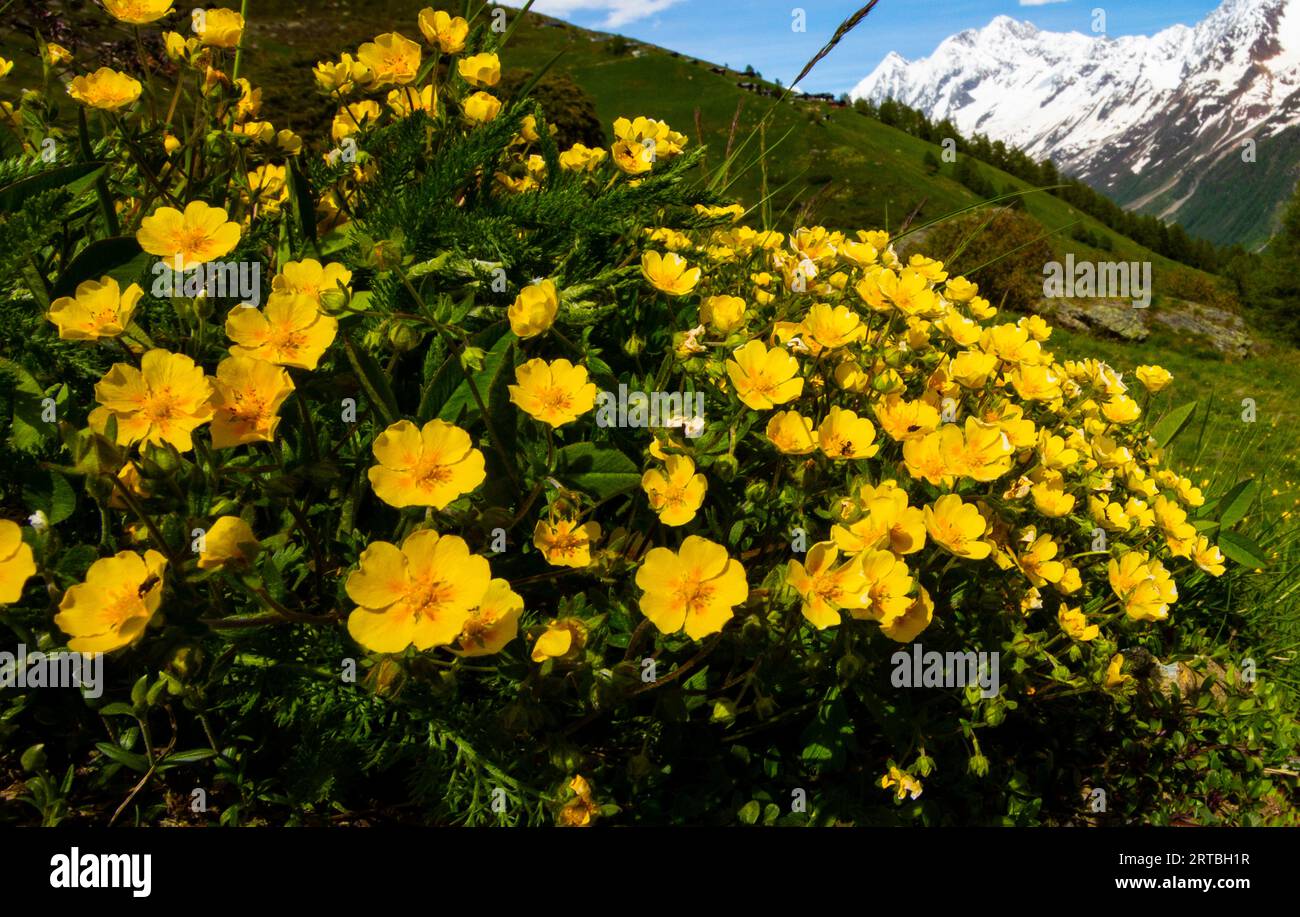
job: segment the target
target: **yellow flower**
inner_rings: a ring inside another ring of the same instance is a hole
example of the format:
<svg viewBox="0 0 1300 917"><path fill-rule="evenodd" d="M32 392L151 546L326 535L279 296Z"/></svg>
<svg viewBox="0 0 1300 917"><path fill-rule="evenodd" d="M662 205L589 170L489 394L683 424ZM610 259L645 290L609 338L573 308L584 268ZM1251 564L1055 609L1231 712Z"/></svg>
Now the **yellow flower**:
<svg viewBox="0 0 1300 917"><path fill-rule="evenodd" d="M1136 401L1126 395L1121 394L1105 402L1102 407L1102 412L1107 419L1117 424L1127 424L1141 417L1141 410Z"/></svg>
<svg viewBox="0 0 1300 917"><path fill-rule="evenodd" d="M1065 492L1063 480L1058 477L1039 482L1031 487L1031 496L1037 510L1045 516L1052 518L1057 518L1067 515L1074 507L1076 501L1074 496Z"/></svg>
<svg viewBox="0 0 1300 917"><path fill-rule="evenodd" d="M875 280L883 296L890 300L896 309L905 316L922 315L931 315L938 312L940 305L939 298L930 287L926 276L910 267L903 270L901 275L889 270L879 271L875 276Z"/></svg>
<svg viewBox="0 0 1300 917"><path fill-rule="evenodd" d="M1026 401L1050 401L1060 398L1062 393L1059 377L1046 365L1019 366L1011 375L1012 385L1019 396Z"/></svg>
<svg viewBox="0 0 1300 917"><path fill-rule="evenodd" d="M471 85L477 88L490 87L494 86L499 82L501 74L500 61L495 53L481 53L463 58L457 62L457 69L462 78Z"/></svg>
<svg viewBox="0 0 1300 917"><path fill-rule="evenodd" d="M317 301L309 296L285 292L271 292L263 311L244 305L237 306L228 314L225 328L228 336L234 343L230 349L231 355L251 357L280 365L313 370L334 339L337 331L337 320L321 311Z"/></svg>
<svg viewBox="0 0 1300 917"><path fill-rule="evenodd" d="M229 515L218 518L206 533L203 540L204 548L200 554L197 565L201 569L219 568L228 564L241 566L254 559L261 545L248 524L240 516Z"/></svg>
<svg viewBox="0 0 1300 917"><path fill-rule="evenodd" d="M868 550L859 555L867 586L862 608L850 610L854 618L875 620L885 626L891 625L910 608L911 602L909 597L914 581L906 564L890 551Z"/></svg>
<svg viewBox="0 0 1300 917"><path fill-rule="evenodd" d="M218 8L206 10L201 17L197 17L193 24L195 33L202 44L224 49L235 49L239 44L245 24L244 18L239 13L229 9Z"/></svg>
<svg viewBox="0 0 1300 917"><path fill-rule="evenodd" d="M1172 373L1157 365L1141 365L1136 368L1135 374L1144 387L1153 394L1161 391L1173 381Z"/></svg>
<svg viewBox="0 0 1300 917"><path fill-rule="evenodd" d="M569 787L576 794L576 798L568 802L561 810L558 817L558 824L562 827L589 827L597 816L599 812L599 808L594 801L587 781L581 775L577 775L569 782Z"/></svg>
<svg viewBox="0 0 1300 917"><path fill-rule="evenodd" d="M965 471L964 456L965 442L961 429L954 424L945 424L937 430L917 439L906 440L903 444L903 454L906 467L911 477L926 480L935 485L946 486L950 485L954 476Z"/></svg>
<svg viewBox="0 0 1300 917"><path fill-rule="evenodd" d="M468 22L460 16L452 16L441 10L436 11L431 8L423 8L418 15L418 22L420 30L429 44L438 46L442 53L453 54L458 53L464 49L469 27Z"/></svg>
<svg viewBox="0 0 1300 917"><path fill-rule="evenodd" d="M786 403L799 396L803 389L804 381L799 375L798 361L784 349L777 347L770 350L760 341L754 340L735 350L732 357L726 362L726 370L740 400L754 410L768 410L776 405Z"/></svg>
<svg viewBox="0 0 1300 917"><path fill-rule="evenodd" d="M331 135L336 144L355 134L369 123L378 120L382 114L382 110L378 103L373 100L367 99L341 107L332 122Z"/></svg>
<svg viewBox="0 0 1300 917"><path fill-rule="evenodd" d="M877 454L879 446L874 444L875 428L869 419L857 416L855 412L834 406L818 427L818 444L824 454L830 459L867 459Z"/></svg>
<svg viewBox="0 0 1300 917"><path fill-rule="evenodd" d="M266 361L243 356L231 356L222 360L217 367L212 404L214 412L210 429L213 447L219 449L255 442L272 442L280 419L277 412L295 388L289 373L282 368Z"/></svg>
<svg viewBox="0 0 1300 917"><path fill-rule="evenodd" d="M64 64L70 63L73 59L71 52L60 44L54 42L50 42L44 47L43 57L46 63L52 67L57 67Z"/></svg>
<svg viewBox="0 0 1300 917"><path fill-rule="evenodd" d="M861 608L867 600L867 581L860 556L851 557L835 566L840 550L833 541L818 542L810 548L803 562L792 560L788 563L787 581L802 598L802 615L819 630L842 623L841 609Z"/></svg>
<svg viewBox="0 0 1300 917"><path fill-rule="evenodd" d="M991 551L990 545L983 540L986 529L986 521L975 505L963 502L960 496L948 493L923 509L926 528L931 538L946 550L958 557L975 560L987 558Z"/></svg>
<svg viewBox="0 0 1300 917"><path fill-rule="evenodd" d="M921 509L909 506L907 493L896 485L894 481L888 480L877 486L868 484L861 486L855 500L847 501L851 509L863 512L861 517L847 525L836 523L831 530L832 537L843 550L857 552L869 549L886 549L900 555L915 553L924 546L926 535L924 516ZM853 518L851 514L844 519Z"/></svg>
<svg viewBox="0 0 1300 917"><path fill-rule="evenodd" d="M339 61L320 61L314 66L313 74L318 87L326 93L336 93L341 96L345 96L358 86L370 86L374 81L374 75L369 67L357 60L347 53L343 53Z"/></svg>
<svg viewBox="0 0 1300 917"><path fill-rule="evenodd" d="M484 123L495 119L500 112L502 107L500 100L486 92L480 91L473 94L463 101L462 106L464 114L469 121L476 123Z"/></svg>
<svg viewBox="0 0 1300 917"><path fill-rule="evenodd" d="M611 146L611 155L615 164L620 170L629 175L641 175L652 170L655 156L654 145L626 140L618 140Z"/></svg>
<svg viewBox="0 0 1300 917"><path fill-rule="evenodd" d="M110 111L114 111L134 103L140 96L142 89L141 83L128 75L104 66L88 76L78 76L73 79L68 89L69 96L84 105Z"/></svg>
<svg viewBox="0 0 1300 917"><path fill-rule="evenodd" d="M163 33L164 52L170 61L177 62L185 58L190 49L189 42L180 34L174 31L167 31ZM190 42L197 44L197 40L191 38Z"/></svg>
<svg viewBox="0 0 1300 917"><path fill-rule="evenodd" d="M1018 559L1020 567L1034 586L1041 587L1049 583L1058 583L1064 575L1065 569L1063 562L1054 559L1058 553L1059 547L1049 534L1038 535L1034 529L1029 528L1026 538L1027 546L1019 555Z"/></svg>
<svg viewBox="0 0 1300 917"><path fill-rule="evenodd" d="M396 32L390 32L377 36L373 42L362 43L357 52L357 59L373 73L376 87L391 83L402 85L412 82L418 74L422 58L422 50L419 44Z"/></svg>
<svg viewBox="0 0 1300 917"><path fill-rule="evenodd" d="M575 618L564 618L548 622L547 628L538 638L530 655L532 661L540 663L550 659L574 659L580 653L586 642L587 631L582 622Z"/></svg>
<svg viewBox="0 0 1300 917"><path fill-rule="evenodd" d="M938 410L925 400L907 401L897 394L893 394L873 403L874 412L884 432L896 441L921 439L939 427L941 418Z"/></svg>
<svg viewBox="0 0 1300 917"><path fill-rule="evenodd" d="M648 496L651 508L658 514L661 522L668 526L681 526L694 518L703 501L707 487L707 480L703 474L697 474L693 459L683 455L671 455L665 460L665 470L652 469L645 472L642 479L642 486Z"/></svg>
<svg viewBox="0 0 1300 917"><path fill-rule="evenodd" d="M1126 683L1132 681L1132 676L1128 675L1122 674L1122 668L1125 660L1123 654L1116 654L1111 660L1108 666L1105 677L1105 688L1110 689L1120 687Z"/></svg>
<svg viewBox="0 0 1300 917"><path fill-rule="evenodd" d="M202 201L193 201L187 205L184 212L168 207L162 207L143 219L135 237L144 251L162 257L170 267L186 271L196 266L225 257L239 244L240 228L238 224L227 219L227 213L224 209L212 207Z"/></svg>
<svg viewBox="0 0 1300 917"><path fill-rule="evenodd" d="M1195 544L1191 551L1193 560L1200 569L1216 577L1221 576L1226 569L1224 556L1218 547L1211 544L1206 536L1201 535L1196 538Z"/></svg>
<svg viewBox="0 0 1300 917"><path fill-rule="evenodd" d="M359 569L349 575L345 587L348 596L358 607L350 613L347 624L350 635L365 648L379 653L397 653L412 645L421 651L453 643L460 636L474 608L481 606L492 580L487 559L471 554L465 540L455 535L442 536L428 528L408 535L400 547L381 541L370 544L360 556Z"/></svg>
<svg viewBox="0 0 1300 917"><path fill-rule="evenodd" d="M813 430L813 419L801 415L796 411L783 411L774 414L768 423L765 431L768 438L782 453L790 455L801 455L810 453L817 448L817 440Z"/></svg>
<svg viewBox="0 0 1300 917"><path fill-rule="evenodd" d="M75 297L60 297L52 303L48 317L59 329L59 338L66 340L94 340L116 337L122 334L130 323L133 312L143 293L142 289L134 282L122 292L116 280L109 276L103 276L100 281L85 281L77 286Z"/></svg>
<svg viewBox="0 0 1300 917"><path fill-rule="evenodd" d="M861 322L857 314L844 305L833 307L823 302L813 306L805 316L802 323L804 330L818 344L827 349L842 347L860 340L866 335L866 328Z"/></svg>
<svg viewBox="0 0 1300 917"><path fill-rule="evenodd" d="M3 80L12 70L14 65L13 62L3 57L0 57L0 80Z"/></svg>
<svg viewBox="0 0 1300 917"><path fill-rule="evenodd" d="M318 303L322 302L322 294L345 291L350 283L352 275L341 263L333 262L323 265L314 259L305 259L301 261L292 261L284 263L272 282L272 291L276 292L310 297Z"/></svg>
<svg viewBox="0 0 1300 917"><path fill-rule="evenodd" d="M613 123L614 135L619 141L637 145L649 151L652 159L658 157L670 158L680 153L687 142L687 137L671 129L665 122L643 117L630 120L622 116Z"/></svg>
<svg viewBox="0 0 1300 917"><path fill-rule="evenodd" d="M1006 433L997 425L984 422L974 417L967 417L964 430L964 444L960 464L953 466L953 472L984 482L995 480L1010 470L1014 449Z"/></svg>
<svg viewBox="0 0 1300 917"><path fill-rule="evenodd" d="M922 793L923 787L920 781L896 767L891 766L888 774L882 776L879 785L885 789L896 786L896 799L900 801L909 796L914 800Z"/></svg>
<svg viewBox="0 0 1300 917"><path fill-rule="evenodd" d="M510 400L535 419L556 427L569 423L593 409L597 392L595 384L588 381L588 370L582 365L575 366L566 359L559 359L549 363L537 357L515 368L517 385L508 386Z"/></svg>
<svg viewBox="0 0 1300 917"><path fill-rule="evenodd" d="M508 580L497 578L490 581L487 591L477 607L471 610L457 641L458 648L452 652L464 657L476 657L498 653L517 636L519 619L524 609L523 599L511 589Z"/></svg>
<svg viewBox="0 0 1300 917"><path fill-rule="evenodd" d="M953 302L968 302L977 294L979 286L960 276L947 279L944 289L944 295Z"/></svg>
<svg viewBox="0 0 1300 917"><path fill-rule="evenodd" d="M739 297L727 295L705 297L701 303L699 314L701 323L708 324L721 333L726 333L742 325L746 304L744 300Z"/></svg>
<svg viewBox="0 0 1300 917"><path fill-rule="evenodd" d="M562 169L575 172L592 171L608 156L607 152L601 148L590 148L580 143L575 143L573 146L559 155L559 164Z"/></svg>
<svg viewBox="0 0 1300 917"><path fill-rule="evenodd" d="M390 426L375 439L372 450L378 464L369 468L368 477L377 497L394 507L421 506L443 509L457 498L476 489L486 478L484 457L465 430L435 418L420 428L405 419Z"/></svg>
<svg viewBox="0 0 1300 917"><path fill-rule="evenodd" d="M581 524L572 519L560 519L553 523L540 519L534 531L534 546L543 553L548 563L554 566L582 568L591 564L591 546L599 539L601 531L599 524L592 522Z"/></svg>
<svg viewBox="0 0 1300 917"><path fill-rule="evenodd" d="M980 351L962 351L949 363L948 375L964 387L972 389L983 389L989 377L998 366L998 359L994 355Z"/></svg>
<svg viewBox="0 0 1300 917"><path fill-rule="evenodd" d="M103 4L107 12L117 20L134 25L143 25L161 18L171 11L175 0L103 0Z"/></svg>
<svg viewBox="0 0 1300 917"><path fill-rule="evenodd" d="M660 546L649 551L636 575L636 584L643 592L640 602L641 611L663 634L675 633L684 627L686 635L697 640L720 631L733 616L733 608L748 597L748 588L744 569L740 562L729 557L725 547L693 534L686 538L677 552Z"/></svg>
<svg viewBox="0 0 1300 917"><path fill-rule="evenodd" d="M288 199L288 190L286 182L287 170L285 166L267 163L257 166L255 170L248 172L246 176L248 189L241 189L241 200L256 205L260 214L268 216L277 214Z"/></svg>
<svg viewBox="0 0 1300 917"><path fill-rule="evenodd" d="M71 651L85 653L107 653L124 647L139 639L160 606L166 558L156 550L146 550L143 555L124 550L114 556L96 560L87 571L85 582L73 586L64 594L54 621L59 628L71 637L67 645Z"/></svg>
<svg viewBox="0 0 1300 917"><path fill-rule="evenodd" d="M95 398L116 420L118 445L128 445L141 441L156 445L166 443L185 453L193 448L191 435L196 428L210 420L214 411L210 403L213 388L201 369L190 357L154 348L143 355L140 369L124 363L115 364L95 386Z"/></svg>
<svg viewBox="0 0 1300 917"><path fill-rule="evenodd" d="M1100 633L1100 627L1095 624L1088 624L1086 616L1077 608L1069 608L1063 601L1058 612L1058 625L1073 639L1082 642L1088 642L1096 638Z"/></svg>
<svg viewBox="0 0 1300 917"><path fill-rule="evenodd" d="M1169 605L1176 601L1178 596L1176 585L1159 560L1150 559L1146 553L1130 551L1118 559L1112 559L1108 566L1109 582L1114 592L1121 602L1128 617L1138 621L1158 621L1168 617Z"/></svg>
<svg viewBox="0 0 1300 917"><path fill-rule="evenodd" d="M672 296L682 296L691 292L699 282L701 275L700 267L691 267L683 257L675 253L663 255L656 251L648 251L643 254L641 261L641 272L645 279L658 290Z"/></svg>
<svg viewBox="0 0 1300 917"><path fill-rule="evenodd" d="M37 571L31 547L22 541L22 528L16 523L6 519L0 519L0 605L16 603L20 600L25 584Z"/></svg>
<svg viewBox="0 0 1300 917"><path fill-rule="evenodd" d="M881 621L881 631L892 640L902 643L909 643L928 627L932 620L934 608L933 602L927 590L923 587L918 587L918 594L906 611L889 622Z"/></svg>
<svg viewBox="0 0 1300 917"><path fill-rule="evenodd" d="M387 94L386 101L390 109L400 118L409 117L414 111L422 111L432 116L437 111L437 98L435 87L431 84L418 91L408 86L392 90Z"/></svg>
<svg viewBox="0 0 1300 917"><path fill-rule="evenodd" d="M527 339L541 334L550 328L554 322L558 309L559 301L554 282L548 278L523 288L508 310L508 317L512 331L520 338Z"/></svg>

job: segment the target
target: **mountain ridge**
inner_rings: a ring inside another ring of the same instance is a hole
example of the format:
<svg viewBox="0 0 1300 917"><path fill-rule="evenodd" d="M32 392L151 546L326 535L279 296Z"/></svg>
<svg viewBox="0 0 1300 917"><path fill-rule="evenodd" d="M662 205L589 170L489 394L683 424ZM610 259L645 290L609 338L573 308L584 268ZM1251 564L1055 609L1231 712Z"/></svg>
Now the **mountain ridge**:
<svg viewBox="0 0 1300 917"><path fill-rule="evenodd" d="M1001 14L982 28L963 30L943 40L929 56L910 61L892 51L849 94L878 103L889 97L925 112L933 120L949 119L962 133L980 133L1020 148L1036 158L1051 158L1063 171L1114 197L1121 204L1179 222L1214 242L1255 244L1265 239L1300 170L1300 107L1300 0L1227 0L1193 27L1177 24L1149 36L1096 37L1076 32L1050 32ZM1204 219L1212 201L1222 208L1221 189L1233 169L1257 164L1239 154L1249 148L1256 157L1266 141L1271 152L1285 157L1284 167L1239 174L1237 180L1259 178L1270 183L1270 208L1263 221Z"/></svg>

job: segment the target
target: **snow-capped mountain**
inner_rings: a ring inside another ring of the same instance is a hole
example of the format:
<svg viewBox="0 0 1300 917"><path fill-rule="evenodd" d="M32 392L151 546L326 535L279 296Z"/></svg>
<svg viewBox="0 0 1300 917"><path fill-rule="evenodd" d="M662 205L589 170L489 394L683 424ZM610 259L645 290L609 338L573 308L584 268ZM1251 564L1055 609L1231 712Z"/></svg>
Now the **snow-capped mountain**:
<svg viewBox="0 0 1300 917"><path fill-rule="evenodd" d="M1210 191L1221 196L1225 186L1268 179L1285 196L1294 184L1300 153L1299 130L1282 133L1300 122L1300 0L1227 0L1194 27L1176 25L1150 36L1109 37L1092 34L1048 32L1002 15L983 28L966 30L944 40L930 56L910 62L892 52L850 94L877 102L890 97L927 113L933 120L949 119L963 134L982 133L1021 148L1037 158L1050 157L1065 171L1114 196L1119 202L1194 226L1207 221ZM1255 140L1257 162L1242 162L1246 139ZM1277 162L1261 163L1264 150L1288 160L1279 174Z"/></svg>

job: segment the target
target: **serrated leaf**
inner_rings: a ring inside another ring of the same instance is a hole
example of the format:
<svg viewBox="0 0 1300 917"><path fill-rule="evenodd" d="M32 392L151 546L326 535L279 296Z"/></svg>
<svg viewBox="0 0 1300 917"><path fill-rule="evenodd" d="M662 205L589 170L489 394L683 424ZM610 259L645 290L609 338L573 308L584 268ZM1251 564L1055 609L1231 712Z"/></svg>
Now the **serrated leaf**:
<svg viewBox="0 0 1300 917"><path fill-rule="evenodd" d="M593 444L584 442L563 447L558 453L556 475L563 483L601 500L636 487L642 478L639 467L619 450L597 447Z"/></svg>
<svg viewBox="0 0 1300 917"><path fill-rule="evenodd" d="M1198 402L1193 401L1173 409L1158 421L1151 430L1151 435L1160 447L1166 447L1183 431L1190 422L1198 406Z"/></svg>
<svg viewBox="0 0 1300 917"><path fill-rule="evenodd" d="M81 178L91 182L103 168L104 163L92 161L54 167L0 187L0 212L12 213L20 209L24 201L38 194L77 183Z"/></svg>

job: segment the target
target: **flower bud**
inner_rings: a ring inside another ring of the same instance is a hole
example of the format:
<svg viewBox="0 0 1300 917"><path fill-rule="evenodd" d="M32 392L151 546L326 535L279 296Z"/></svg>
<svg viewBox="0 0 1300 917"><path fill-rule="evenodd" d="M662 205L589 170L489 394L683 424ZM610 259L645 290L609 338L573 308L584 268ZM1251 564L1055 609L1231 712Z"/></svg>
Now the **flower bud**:
<svg viewBox="0 0 1300 917"><path fill-rule="evenodd" d="M394 351L401 353L412 350L420 343L421 335L416 329L405 323L394 323L389 326L387 334L389 343Z"/></svg>

